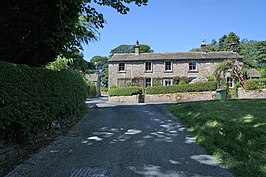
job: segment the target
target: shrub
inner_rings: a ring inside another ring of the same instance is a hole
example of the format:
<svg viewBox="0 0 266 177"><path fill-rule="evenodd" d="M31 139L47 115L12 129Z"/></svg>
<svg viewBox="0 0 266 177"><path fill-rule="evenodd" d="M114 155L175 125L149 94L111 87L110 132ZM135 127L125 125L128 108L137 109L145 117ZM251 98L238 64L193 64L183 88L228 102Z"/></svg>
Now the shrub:
<svg viewBox="0 0 266 177"><path fill-rule="evenodd" d="M85 83L86 81L88 96L90 98L95 98L97 95L96 86L92 81L86 80Z"/></svg>
<svg viewBox="0 0 266 177"><path fill-rule="evenodd" d="M87 96L86 84L83 79L79 74L66 71L55 71L39 68L32 68L25 65L18 65L7 63L0 61L0 94L0 140L10 141L27 142L32 141L35 135L39 130L50 126L55 121L65 119L66 115L71 115L85 108L85 100Z"/></svg>
<svg viewBox="0 0 266 177"><path fill-rule="evenodd" d="M130 96L140 94L142 94L142 89L141 87L137 87L133 86L131 87L124 87L110 88L109 92L109 96Z"/></svg>
<svg viewBox="0 0 266 177"><path fill-rule="evenodd" d="M147 87L146 90L146 94L166 94L170 93L185 92L193 92L208 91L212 91L216 90L217 86L216 82L207 82L203 83L198 83L192 84L180 85L162 86L157 86Z"/></svg>
<svg viewBox="0 0 266 177"><path fill-rule="evenodd" d="M102 87L100 88L101 92L108 92L108 87Z"/></svg>
<svg viewBox="0 0 266 177"><path fill-rule="evenodd" d="M262 79L254 79L246 80L245 83L245 88L248 90L253 90L266 88L266 78Z"/></svg>
<svg viewBox="0 0 266 177"><path fill-rule="evenodd" d="M186 85L186 82L184 80L180 80L178 84L179 85Z"/></svg>

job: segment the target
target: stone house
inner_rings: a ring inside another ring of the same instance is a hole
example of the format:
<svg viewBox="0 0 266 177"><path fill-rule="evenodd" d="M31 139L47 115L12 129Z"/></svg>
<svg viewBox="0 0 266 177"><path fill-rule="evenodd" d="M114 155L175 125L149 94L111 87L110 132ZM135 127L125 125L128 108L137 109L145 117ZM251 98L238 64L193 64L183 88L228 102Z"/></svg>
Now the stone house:
<svg viewBox="0 0 266 177"><path fill-rule="evenodd" d="M210 76L214 71L217 65L228 59L237 61L242 62L242 59L239 54L234 51L235 45L236 44L232 44L232 51L214 52L206 52L206 44L202 41L201 48L201 52L174 52L152 53L140 53L138 40L135 47L135 53L114 54L109 61L108 67L109 71L109 87L114 85L119 86L137 85L145 87L150 86L159 85L163 85L165 86L175 84L176 78L186 77L192 80L196 78L206 78ZM226 81L232 88L234 82L232 78L229 73L226 73Z"/></svg>

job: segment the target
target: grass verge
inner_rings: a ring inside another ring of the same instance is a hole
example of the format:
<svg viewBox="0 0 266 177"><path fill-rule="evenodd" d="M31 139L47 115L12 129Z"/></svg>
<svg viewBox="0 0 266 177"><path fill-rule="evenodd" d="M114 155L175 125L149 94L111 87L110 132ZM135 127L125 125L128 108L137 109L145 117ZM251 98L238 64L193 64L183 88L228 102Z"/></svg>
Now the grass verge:
<svg viewBox="0 0 266 177"><path fill-rule="evenodd" d="M208 153L214 155L221 163L232 171L235 176L248 177L252 176L261 177L266 176L266 100L230 100L225 102L215 101L198 102L188 103L182 103L168 106L168 109L185 125L189 128L189 133L196 138L196 141L206 149Z"/></svg>

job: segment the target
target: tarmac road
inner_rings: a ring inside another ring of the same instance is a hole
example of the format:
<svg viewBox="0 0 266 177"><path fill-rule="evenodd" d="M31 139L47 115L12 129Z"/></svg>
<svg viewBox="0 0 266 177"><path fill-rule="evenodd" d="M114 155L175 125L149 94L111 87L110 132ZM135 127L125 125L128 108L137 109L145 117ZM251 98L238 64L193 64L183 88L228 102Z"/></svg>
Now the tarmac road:
<svg viewBox="0 0 266 177"><path fill-rule="evenodd" d="M98 107L94 107L66 136L59 137L49 145L38 152L29 159L9 173L6 177L85 177L89 176L104 177L104 176L117 177L151 176L174 177L231 177L232 175L225 169L220 166L214 158L210 156L198 145L194 142L192 138L187 137L185 127L178 123L172 115L167 110L165 105L158 105L154 104L148 105L143 104L129 105L121 105L109 104L102 102Z"/></svg>

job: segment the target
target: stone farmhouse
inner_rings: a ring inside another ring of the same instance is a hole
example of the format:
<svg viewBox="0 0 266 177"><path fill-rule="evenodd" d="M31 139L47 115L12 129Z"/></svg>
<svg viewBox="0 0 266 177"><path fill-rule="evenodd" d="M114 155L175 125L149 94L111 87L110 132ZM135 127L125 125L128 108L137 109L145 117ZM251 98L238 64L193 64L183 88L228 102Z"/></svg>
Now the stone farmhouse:
<svg viewBox="0 0 266 177"><path fill-rule="evenodd" d="M162 85L166 86L174 84L176 78L186 77L192 80L196 78L206 78L212 74L217 66L225 60L234 60L238 61L242 63L242 59L239 54L235 50L235 44L232 44L231 51L215 52L207 52L204 40L201 45L201 52L182 52L148 53L140 53L139 42L137 41L135 48L135 53L124 53L114 54L109 61L108 67L109 71L109 87L114 85L122 87L123 86L135 85L145 87L156 85ZM234 81L228 72L225 77L226 81L230 86L230 87L234 87Z"/></svg>

